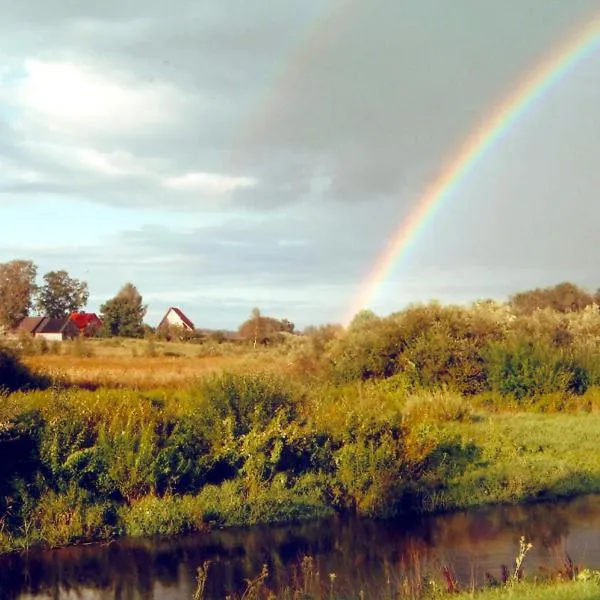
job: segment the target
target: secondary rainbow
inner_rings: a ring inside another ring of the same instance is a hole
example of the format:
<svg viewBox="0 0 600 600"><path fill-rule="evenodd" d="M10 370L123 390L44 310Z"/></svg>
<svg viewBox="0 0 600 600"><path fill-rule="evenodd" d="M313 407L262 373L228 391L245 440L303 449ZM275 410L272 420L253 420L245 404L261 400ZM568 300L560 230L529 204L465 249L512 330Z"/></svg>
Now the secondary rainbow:
<svg viewBox="0 0 600 600"><path fill-rule="evenodd" d="M519 118L531 108L544 94L561 80L578 63L600 47L600 16L597 16L539 65L469 136L454 156L428 188L407 218L402 222L377 260L369 275L364 281L345 318L345 324L360 310L367 307L394 266L404 255L426 225L472 169Z"/></svg>

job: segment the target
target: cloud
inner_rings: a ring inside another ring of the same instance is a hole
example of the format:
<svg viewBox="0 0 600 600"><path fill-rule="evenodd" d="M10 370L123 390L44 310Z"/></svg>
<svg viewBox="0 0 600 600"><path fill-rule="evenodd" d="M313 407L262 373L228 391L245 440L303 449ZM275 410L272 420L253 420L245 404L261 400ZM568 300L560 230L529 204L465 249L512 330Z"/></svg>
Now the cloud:
<svg viewBox="0 0 600 600"><path fill-rule="evenodd" d="M84 148L82 149L76 149L74 153L78 159L80 164L99 174L109 176L121 176L134 175L151 176L151 171L145 166L139 163L131 153L122 150L118 150L111 152L101 152L92 148Z"/></svg>
<svg viewBox="0 0 600 600"><path fill-rule="evenodd" d="M175 176L166 178L163 183L165 187L180 191L191 191L221 193L231 192L238 189L242 189L256 186L258 182L256 178L250 177L235 177L211 173L195 172L191 172L183 175Z"/></svg>
<svg viewBox="0 0 600 600"><path fill-rule="evenodd" d="M39 118L51 129L64 128L80 132L82 127L86 129L100 131L106 128L123 132L133 129L166 124L175 120L185 100L180 93L167 84L158 82L150 83L137 81L129 74L103 73L84 64L69 62L44 61L29 57L24 63L25 75L8 96L27 117Z"/></svg>

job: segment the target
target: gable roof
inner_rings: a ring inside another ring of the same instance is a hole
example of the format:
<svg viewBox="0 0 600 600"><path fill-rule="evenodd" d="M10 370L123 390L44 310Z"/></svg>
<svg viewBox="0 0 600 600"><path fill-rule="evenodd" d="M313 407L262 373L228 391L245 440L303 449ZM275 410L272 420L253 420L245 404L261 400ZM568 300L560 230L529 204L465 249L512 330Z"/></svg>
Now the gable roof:
<svg viewBox="0 0 600 600"><path fill-rule="evenodd" d="M40 325L36 330L35 333L46 333L44 334L62 333L66 329L70 322L70 317L54 318L45 317L43 321Z"/></svg>
<svg viewBox="0 0 600 600"><path fill-rule="evenodd" d="M46 317L24 317L18 325L16 329L19 332L24 332L34 334L39 327L42 323Z"/></svg>
<svg viewBox="0 0 600 600"><path fill-rule="evenodd" d="M167 320L168 315L172 310L176 314L185 326L191 330L195 329L194 323L177 307L170 307L161 321L158 326L160 329L163 325L167 325L169 324Z"/></svg>
<svg viewBox="0 0 600 600"><path fill-rule="evenodd" d="M37 316L39 317L25 317L19 324L16 329L17 332L24 332L35 335L38 334L48 334L68 332L69 326L75 329L74 334L78 331L74 323L71 323L70 317L54 318Z"/></svg>
<svg viewBox="0 0 600 600"><path fill-rule="evenodd" d="M75 312L70 315L69 319L81 330L83 330L90 325L102 325L102 320L98 317L96 313Z"/></svg>

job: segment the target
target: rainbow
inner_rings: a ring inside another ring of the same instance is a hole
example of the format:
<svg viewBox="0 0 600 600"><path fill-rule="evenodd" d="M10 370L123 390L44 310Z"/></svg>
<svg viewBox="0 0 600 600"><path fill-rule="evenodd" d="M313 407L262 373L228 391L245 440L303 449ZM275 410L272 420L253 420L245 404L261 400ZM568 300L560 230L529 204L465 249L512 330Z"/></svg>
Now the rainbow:
<svg viewBox="0 0 600 600"><path fill-rule="evenodd" d="M348 323L358 311L368 306L396 264L405 254L429 222L475 166L503 136L543 95L564 78L571 69L600 46L600 16L596 16L585 26L541 63L470 135L421 197L409 215L400 225L375 263L368 276L362 283L358 294L352 303L344 322Z"/></svg>

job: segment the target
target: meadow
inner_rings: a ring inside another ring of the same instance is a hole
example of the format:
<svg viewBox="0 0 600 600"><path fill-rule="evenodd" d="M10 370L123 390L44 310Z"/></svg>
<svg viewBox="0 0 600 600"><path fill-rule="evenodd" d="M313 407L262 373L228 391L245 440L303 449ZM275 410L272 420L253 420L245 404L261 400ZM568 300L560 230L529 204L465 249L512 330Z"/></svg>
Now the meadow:
<svg viewBox="0 0 600 600"><path fill-rule="evenodd" d="M31 343L22 354L22 362L32 370L51 377L53 381L85 388L116 387L136 389L171 388L188 386L201 376L229 369L253 368L261 363L261 356L256 353L248 353L246 347L229 343L219 344L210 342L202 345L185 342L172 342L121 338L105 339L90 338L48 345Z"/></svg>

